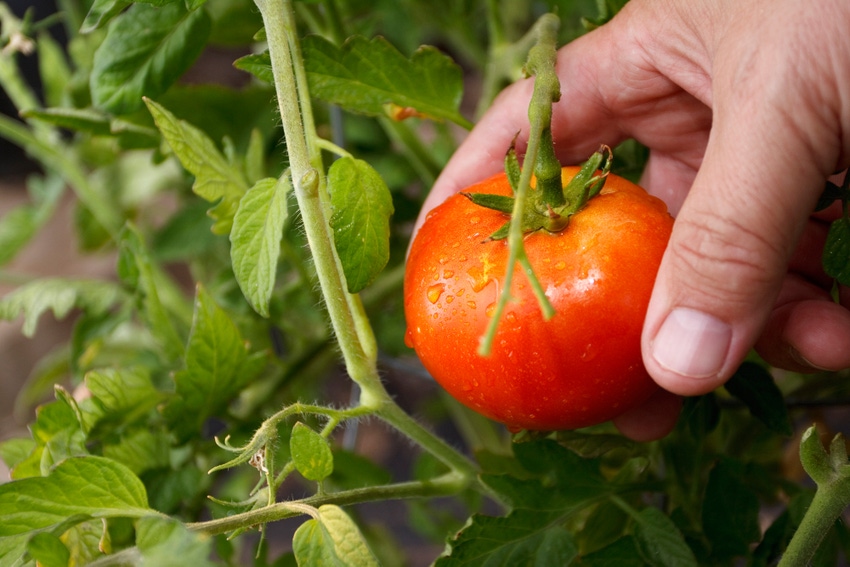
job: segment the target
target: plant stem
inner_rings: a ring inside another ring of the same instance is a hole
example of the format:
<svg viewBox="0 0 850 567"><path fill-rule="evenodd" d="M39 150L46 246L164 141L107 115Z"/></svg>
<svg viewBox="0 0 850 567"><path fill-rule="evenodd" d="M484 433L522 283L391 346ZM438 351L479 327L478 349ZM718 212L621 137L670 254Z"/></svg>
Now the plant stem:
<svg viewBox="0 0 850 567"><path fill-rule="evenodd" d="M376 416L406 435L415 442L462 477L465 481L463 487L467 486L478 473L477 465L452 448L443 440L426 429L403 410L391 399L376 411Z"/></svg>
<svg viewBox="0 0 850 567"><path fill-rule="evenodd" d="M791 567L810 563L823 539L850 503L850 467L844 438L840 434L835 436L830 444L830 451L826 452L813 425L803 435L800 445L800 456L803 467L817 485L817 490L811 503L779 563L779 567Z"/></svg>
<svg viewBox="0 0 850 567"><path fill-rule="evenodd" d="M328 312L349 376L361 387L360 406L348 411L376 414L455 471L451 485L455 492L468 485L474 476L475 465L409 416L393 401L381 382L377 370L377 348L375 337L359 296L348 293L339 259L334 248L329 223L329 198L321 163L321 155L314 124L302 61L298 53L292 1L254 0L262 15L267 36L275 86L296 195L305 231ZM258 450L257 444L262 428L251 444L254 451ZM276 423L277 416L263 424ZM244 458L244 453L231 464ZM296 405L303 410L308 406ZM327 415L333 414L326 411L319 411Z"/></svg>
<svg viewBox="0 0 850 567"><path fill-rule="evenodd" d="M291 2L278 3L267 0L255 0L261 12L267 34L276 90L297 201L334 332L337 337L349 375L366 390L384 391L377 377L375 362L369 355L372 349L363 344L363 323L355 320L355 316L330 236L325 207L321 195L326 189L320 165L321 157L316 144L308 142L308 137L315 127L305 124L301 117L313 115L303 107L309 104L308 93L301 93L307 85L296 78L302 74L294 69L299 63L291 48L296 36L293 23Z"/></svg>
<svg viewBox="0 0 850 567"><path fill-rule="evenodd" d="M841 494L836 494L836 490L830 490L825 487L819 487L807 511L779 563L777 567L792 567L804 565L809 565L822 541L847 505L849 500L846 487L841 487Z"/></svg>
<svg viewBox="0 0 850 567"><path fill-rule="evenodd" d="M316 508L325 504L348 505L373 501L444 496L455 494L468 484L468 480L464 475L453 472L427 481L414 481L382 486L376 486L311 496L300 500L280 503L254 510L210 521L186 524L189 529L213 535L225 533L248 526L256 526L299 515L304 512L298 507L304 505Z"/></svg>

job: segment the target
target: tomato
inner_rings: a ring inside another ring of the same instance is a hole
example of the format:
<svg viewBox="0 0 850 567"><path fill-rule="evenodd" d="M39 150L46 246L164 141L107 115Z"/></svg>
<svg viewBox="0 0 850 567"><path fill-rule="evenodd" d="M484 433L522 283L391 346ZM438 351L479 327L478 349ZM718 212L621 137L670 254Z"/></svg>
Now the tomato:
<svg viewBox="0 0 850 567"><path fill-rule="evenodd" d="M602 191L573 216L565 230L555 233L540 230L524 236L526 253L557 315L545 321L526 275L519 269L515 270L510 301L499 324L491 354L485 357L477 352L501 293L509 253L507 240L487 239L506 222L507 215L477 205L458 193L430 212L411 246L403 285L408 345L414 349L427 370L454 398L476 411L515 430L558 430L579 428L607 421L647 400L657 388L642 364L640 344L641 330L657 270L674 222L664 203L631 182L611 174ZM506 175L502 173L469 188L466 192L511 195ZM565 186L579 168L567 167L562 172Z"/></svg>

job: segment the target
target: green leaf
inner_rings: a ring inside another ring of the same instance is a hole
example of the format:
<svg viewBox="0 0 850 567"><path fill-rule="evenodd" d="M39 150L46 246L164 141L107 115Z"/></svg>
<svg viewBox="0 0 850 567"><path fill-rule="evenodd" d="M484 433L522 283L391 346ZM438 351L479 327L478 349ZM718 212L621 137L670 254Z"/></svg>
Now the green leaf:
<svg viewBox="0 0 850 567"><path fill-rule="evenodd" d="M333 505L322 505L317 512L318 517L304 522L296 531L293 538L293 551L299 565L315 565L345 567L355 566L360 567L377 567L379 563L365 541L357 526L340 507Z"/></svg>
<svg viewBox="0 0 850 567"><path fill-rule="evenodd" d="M114 114L127 114L141 108L143 96L156 97L165 92L192 64L204 48L211 26L209 18L204 10L187 11L184 2L175 2L160 8L143 4L135 4L112 21L105 39L95 54L90 83L93 101L96 106Z"/></svg>
<svg viewBox="0 0 850 567"><path fill-rule="evenodd" d="M95 280L72 280L59 278L53 279L49 278L37 280L19 287L0 299L0 320L13 321L23 312L24 318L23 334L31 338L35 333L39 317L49 309L57 319L63 319L74 307L95 314L101 314L125 297L122 291L115 283Z"/></svg>
<svg viewBox="0 0 850 567"><path fill-rule="evenodd" d="M157 342L170 360L178 360L183 354L183 340L160 297L160 276L140 232L134 225L128 223L120 235L119 244L119 275L125 283L136 291L141 303L141 313Z"/></svg>
<svg viewBox="0 0 850 567"><path fill-rule="evenodd" d="M513 445L513 449L517 459L528 472L536 478L518 478L507 475L482 475L482 481L513 508L507 517L473 516L472 521L451 541L447 556L437 563L439 567L472 564L512 565L516 564L547 565L545 555L535 555L534 549L544 544L557 552L556 557L573 557L576 547L571 535L562 529L563 522L588 507L605 499L616 487L601 474L599 460L584 459L553 441L545 439ZM548 564L566 565L570 561L565 559ZM527 563L516 563L522 557Z"/></svg>
<svg viewBox="0 0 850 567"><path fill-rule="evenodd" d="M205 420L220 410L249 382L264 368L266 360L265 353L249 354L249 348L243 341L238 329L226 312L218 306L204 288L199 286L196 297L194 318L185 355L185 367L174 375L177 396L166 408L166 415L177 424L178 433L185 438L189 434L199 430Z"/></svg>
<svg viewBox="0 0 850 567"><path fill-rule="evenodd" d="M36 560L39 567L67 567L70 559L70 553L67 547L62 542L58 536L48 532L42 532L35 535L28 543L27 550L31 557Z"/></svg>
<svg viewBox="0 0 850 567"><path fill-rule="evenodd" d="M825 272L831 277L836 279L841 285L850 285L850 219L845 215L832 223L829 230L823 252L823 264Z"/></svg>
<svg viewBox="0 0 850 567"><path fill-rule="evenodd" d="M290 439L290 453L294 464L299 473L306 479L316 481L322 481L333 473L334 466L333 455L326 439L305 424L298 422L293 428Z"/></svg>
<svg viewBox="0 0 850 567"><path fill-rule="evenodd" d="M635 538L631 536L626 536L599 550L582 557L580 564L581 567L644 567L648 564L641 558Z"/></svg>
<svg viewBox="0 0 850 567"><path fill-rule="evenodd" d="M141 366L130 368L105 368L92 371L86 374L86 385L93 398L104 411L105 415L113 414L120 415L125 423L132 423L134 415L138 416L144 414L147 410L156 406L162 395L152 383L149 370Z"/></svg>
<svg viewBox="0 0 850 567"><path fill-rule="evenodd" d="M69 457L86 455L88 452L85 446L85 434L77 415L64 399L60 399L40 406L36 410L36 421L30 426L33 442L31 450L27 455L17 455L18 459L12 470L12 478L17 479L47 475L55 464Z"/></svg>
<svg viewBox="0 0 850 567"><path fill-rule="evenodd" d="M136 475L140 475L148 470L167 467L170 463L169 458L170 441L166 434L146 428L138 428L123 434L117 443L106 442L103 446L103 456L126 466Z"/></svg>
<svg viewBox="0 0 850 567"><path fill-rule="evenodd" d="M390 218L393 212L392 196L382 178L367 162L352 158L341 158L334 162L328 173L328 188L333 212L329 223L334 230L334 243L341 260L349 292L357 293L370 284L386 265L389 259Z"/></svg>
<svg viewBox="0 0 850 567"><path fill-rule="evenodd" d="M94 0L85 18L79 33L88 34L105 25L114 17L119 14L128 6L132 3L130 0Z"/></svg>
<svg viewBox="0 0 850 567"><path fill-rule="evenodd" d="M593 552L614 544L624 533L628 524L629 516L624 510L609 500L599 504L587 518L580 533L577 535L579 546L585 553Z"/></svg>
<svg viewBox="0 0 850 567"><path fill-rule="evenodd" d="M39 75L42 82L42 92L46 106L59 106L63 104L67 87L72 77L72 73L65 55L65 51L49 33L43 32L38 35Z"/></svg>
<svg viewBox="0 0 850 567"><path fill-rule="evenodd" d="M102 410L101 419L126 424L131 423L144 415L162 401L163 395L154 386L151 380L150 371L143 367L132 367L127 369L107 368L88 372L85 377L85 383L94 401Z"/></svg>
<svg viewBox="0 0 850 567"><path fill-rule="evenodd" d="M13 469L17 464L21 462L35 449L36 445L35 441L30 438L13 438L0 442L0 457L9 469Z"/></svg>
<svg viewBox="0 0 850 567"><path fill-rule="evenodd" d="M639 449L639 445L633 441L621 435L601 433L588 433L580 431L558 431L555 438L559 444L586 458L596 458L616 450L621 450L632 452Z"/></svg>
<svg viewBox="0 0 850 567"><path fill-rule="evenodd" d="M535 510L519 509L504 517L494 517L475 515L454 540L450 542L450 550L435 563L436 567L445 567L475 565L501 566L526 565L544 567L551 565L568 565L577 556L577 547L571 534L558 524L559 515L551 511L547 513Z"/></svg>
<svg viewBox="0 0 850 567"><path fill-rule="evenodd" d="M91 108L84 109L68 108L50 108L46 109L28 109L21 113L22 117L38 120L60 128L89 133L93 135L103 136L111 134L110 123L111 117L104 112Z"/></svg>
<svg viewBox="0 0 850 567"><path fill-rule="evenodd" d="M61 538L70 551L69 566L81 565L88 565L105 554L111 552L111 539L108 527L108 522L104 520L94 520L77 524L63 532ZM53 533L58 533L63 527L55 528Z"/></svg>
<svg viewBox="0 0 850 567"><path fill-rule="evenodd" d="M140 519L137 524L137 545L145 565L155 565L159 567L184 567L188 565L202 567L215 565L210 559L212 542L209 537L189 530L178 521L168 518L148 516Z"/></svg>
<svg viewBox="0 0 850 567"><path fill-rule="evenodd" d="M58 525L71 516L78 516L100 518L139 517L152 513L148 506L144 485L131 471L122 465L101 457L86 456L66 459L55 467L48 476L27 478L0 485L0 509L4 510L0 518L0 537L11 536Z"/></svg>
<svg viewBox="0 0 850 567"><path fill-rule="evenodd" d="M52 218L60 198L64 193L66 181L57 175L51 175L43 178L33 176L28 181L28 188L32 199L32 203L20 206L9 211L0 219L0 266L12 260L30 241L45 224Z"/></svg>
<svg viewBox="0 0 850 567"><path fill-rule="evenodd" d="M22 558L26 551L30 534L22 534L20 535L5 537L0 537L0 567L20 567L24 565Z"/></svg>
<svg viewBox="0 0 850 567"><path fill-rule="evenodd" d="M287 198L291 185L288 174L277 180L269 178L258 181L242 198L233 220L233 226L230 234L232 263L234 274L245 297L255 311L264 317L269 317L269 305L276 278L276 272L280 251L280 242L287 217Z"/></svg>
<svg viewBox="0 0 850 567"><path fill-rule="evenodd" d="M698 563L692 551L688 546L679 530L670 518L657 508L649 507L640 511L636 520L635 533L636 541L643 557L650 565L660 567L697 567Z"/></svg>
<svg viewBox="0 0 850 567"><path fill-rule="evenodd" d="M435 119L446 119L469 128L469 122L458 112L463 90L462 70L448 57L433 47L421 46L409 60L385 39L380 36L370 40L360 36L350 37L340 49L320 36L307 36L302 44L310 93L314 96L342 107L349 111L375 116L387 115L397 119L410 115L422 115Z"/></svg>
<svg viewBox="0 0 850 567"><path fill-rule="evenodd" d="M744 361L725 386L726 390L745 404L749 409L752 415L761 421L772 431L790 437L794 430L782 394L767 369L757 363Z"/></svg>
<svg viewBox="0 0 850 567"><path fill-rule="evenodd" d="M234 67L252 74L257 78L269 84L274 84L274 77L271 65L269 53L267 51L261 54L252 54L241 57L234 62Z"/></svg>
<svg viewBox="0 0 850 567"><path fill-rule="evenodd" d="M710 473L703 503L702 519L704 532L711 542L713 556L720 558L726 558L747 554L751 543L758 541L762 534L758 523L759 501L752 489L744 481L744 467L742 463L727 458L718 462Z"/></svg>
<svg viewBox="0 0 850 567"><path fill-rule="evenodd" d="M229 232L241 198L248 190L247 182L239 169L228 162L212 141L200 130L184 121L179 120L162 106L151 100L145 100L158 128L185 169L196 177L192 191L209 202L220 202L209 214L216 220L213 231L218 234L225 234Z"/></svg>

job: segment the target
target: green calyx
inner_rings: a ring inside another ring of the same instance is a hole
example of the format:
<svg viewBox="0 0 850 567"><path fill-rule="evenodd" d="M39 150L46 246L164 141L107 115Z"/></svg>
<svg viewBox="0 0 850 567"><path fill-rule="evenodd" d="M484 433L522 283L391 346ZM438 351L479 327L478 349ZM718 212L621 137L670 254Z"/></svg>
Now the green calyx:
<svg viewBox="0 0 850 567"><path fill-rule="evenodd" d="M562 183L560 165L556 160L557 168L555 177L546 167L539 167L540 158L535 168L535 175L542 171L547 171L546 177L537 177L536 187L528 193L526 205L523 209L519 220L523 234L543 229L549 232L559 232L567 228L571 216L579 211L602 190L612 164L613 154L608 146L603 145L583 163L580 169L565 187ZM501 227L488 237L491 241L507 238L515 211L515 197L482 193L462 193L477 205L513 216ZM513 145L506 155L505 166L507 177L513 193L517 191L521 170ZM543 147L551 146L551 134L548 144L544 143L538 158L548 153ZM554 159L554 150L550 155Z"/></svg>
<svg viewBox="0 0 850 567"><path fill-rule="evenodd" d="M505 169L512 191L512 196L477 194L464 194L475 203L510 215L511 219L490 236L491 241L509 238L516 243L521 242L521 235L543 229L550 232L560 232L568 226L570 217L584 207L588 200L600 192L611 167L612 154L610 148L604 145L586 161L573 179L564 188L562 180L562 167L556 155L552 133L553 105L561 99L560 82L556 71L558 18L550 13L540 18L536 27L538 36L536 44L530 50L525 68L527 75L536 77L529 107L529 139L525 160L530 169L522 170L516 153L514 140L506 155ZM530 190L532 171L536 181L535 190Z"/></svg>

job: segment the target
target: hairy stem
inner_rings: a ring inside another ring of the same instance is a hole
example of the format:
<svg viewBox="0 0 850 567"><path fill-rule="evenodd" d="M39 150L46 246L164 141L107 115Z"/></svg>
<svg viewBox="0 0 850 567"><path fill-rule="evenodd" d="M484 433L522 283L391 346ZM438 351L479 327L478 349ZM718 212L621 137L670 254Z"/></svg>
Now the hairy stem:
<svg viewBox="0 0 850 567"><path fill-rule="evenodd" d="M325 504L333 504L342 506L373 501L416 498L430 498L455 494L466 486L468 481L464 475L452 472L428 481L413 481L381 486L368 487L333 493L318 494L301 500L278 503L258 509L210 521L187 524L189 529L212 535L226 533L247 526L257 526L302 514L304 509L299 506L309 506L315 508Z"/></svg>

